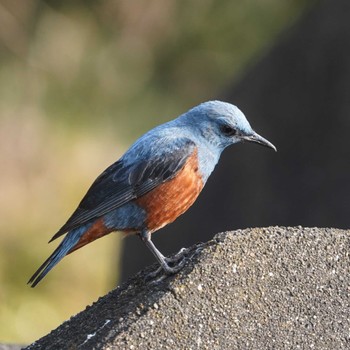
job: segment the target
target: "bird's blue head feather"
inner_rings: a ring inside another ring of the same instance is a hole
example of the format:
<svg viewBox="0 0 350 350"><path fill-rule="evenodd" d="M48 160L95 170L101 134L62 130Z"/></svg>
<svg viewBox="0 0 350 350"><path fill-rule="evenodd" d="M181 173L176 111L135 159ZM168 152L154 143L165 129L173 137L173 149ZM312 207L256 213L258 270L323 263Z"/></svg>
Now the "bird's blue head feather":
<svg viewBox="0 0 350 350"><path fill-rule="evenodd" d="M232 144L242 141L242 137L254 134L254 132L246 118L239 108L229 103L218 101L207 101L191 109L183 116L186 120L186 122L192 125L194 130L202 135L210 142L221 148L224 148Z"/></svg>
<svg viewBox="0 0 350 350"><path fill-rule="evenodd" d="M136 161L134 159L148 159L155 158L169 154L174 150L179 148L182 142L192 141L197 147L200 168L204 183L217 163L223 150L230 145L244 141L254 142L276 150L274 146L268 141L256 133L252 128L242 112L235 106L226 102L216 101L207 101L191 109L179 117L171 121L161 125L151 130L138 139L123 156L123 161L127 163Z"/></svg>

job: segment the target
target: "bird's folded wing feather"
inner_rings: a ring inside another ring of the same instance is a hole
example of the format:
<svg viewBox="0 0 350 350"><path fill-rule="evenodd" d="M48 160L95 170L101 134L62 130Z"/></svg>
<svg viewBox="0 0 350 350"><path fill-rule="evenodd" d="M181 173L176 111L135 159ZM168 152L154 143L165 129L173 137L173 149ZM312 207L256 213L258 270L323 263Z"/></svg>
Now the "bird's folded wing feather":
<svg viewBox="0 0 350 350"><path fill-rule="evenodd" d="M78 227L93 219L101 216L135 199L139 198L159 185L175 177L178 171L181 170L189 156L194 152L196 146L193 141L186 138L178 138L169 144L163 145L153 145L151 151L145 150L140 157L133 157L127 153L119 160L106 169L95 181L89 189L76 210L61 229L54 235L50 241L54 240L68 231Z"/></svg>

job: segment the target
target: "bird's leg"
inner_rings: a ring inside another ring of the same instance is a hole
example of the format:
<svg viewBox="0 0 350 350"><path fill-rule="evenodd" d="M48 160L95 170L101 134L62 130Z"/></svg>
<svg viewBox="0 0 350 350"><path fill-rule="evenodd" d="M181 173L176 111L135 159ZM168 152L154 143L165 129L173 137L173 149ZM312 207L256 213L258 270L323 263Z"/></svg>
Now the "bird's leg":
<svg viewBox="0 0 350 350"><path fill-rule="evenodd" d="M170 259L165 258L161 252L157 249L151 240L151 234L147 231L142 231L140 235L140 236L142 240L156 258L164 272L169 275L177 273L184 265L185 261L181 261L178 265L174 267L170 267L166 261ZM157 275L160 271L158 269L155 274Z"/></svg>
<svg viewBox="0 0 350 350"><path fill-rule="evenodd" d="M181 248L179 252L175 255L171 257L164 257L164 259L168 265L169 266L169 264L176 264L176 269L180 270L183 266L185 262L184 257L185 259L187 252L188 254L188 249L184 248ZM164 270L162 266L159 266L159 268L153 272L148 274L147 278L150 279L155 277L159 275L160 272ZM163 275L155 281L152 283L158 283L162 281L165 277L165 275ZM174 269L175 268L171 267L170 268Z"/></svg>

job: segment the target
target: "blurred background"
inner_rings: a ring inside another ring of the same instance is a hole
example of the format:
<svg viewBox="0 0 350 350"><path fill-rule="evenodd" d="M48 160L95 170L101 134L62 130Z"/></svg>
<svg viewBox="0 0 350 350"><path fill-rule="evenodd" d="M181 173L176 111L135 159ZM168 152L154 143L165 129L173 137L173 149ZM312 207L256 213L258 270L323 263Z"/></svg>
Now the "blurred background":
<svg viewBox="0 0 350 350"><path fill-rule="evenodd" d="M216 232L249 226L292 225L348 227L350 222L348 201L350 197L349 176L350 82L348 0L292 1L271 0L129 1L125 0L75 1L42 1L0 0L0 153L1 157L0 186L0 342L29 343L44 335L147 264L154 261L147 249L134 237L121 241L119 234L113 234L88 246L63 260L36 289L29 288L25 283L58 243L46 243L66 220L97 175L118 158L138 136L157 124L167 121L202 101L218 98L237 104L245 113L255 129L278 147L277 155L255 145L239 145L227 151L199 201L175 223L154 236L155 244L167 254L213 236Z"/></svg>

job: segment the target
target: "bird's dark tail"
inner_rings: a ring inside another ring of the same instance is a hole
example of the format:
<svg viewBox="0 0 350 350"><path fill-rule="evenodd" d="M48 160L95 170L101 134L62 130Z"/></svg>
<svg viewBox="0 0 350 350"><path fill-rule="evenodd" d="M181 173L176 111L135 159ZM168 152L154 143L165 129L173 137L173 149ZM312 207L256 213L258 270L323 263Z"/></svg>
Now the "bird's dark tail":
<svg viewBox="0 0 350 350"><path fill-rule="evenodd" d="M85 231L87 227L82 227L77 229L73 230L68 233L60 244L44 263L42 264L29 280L28 283L31 287L35 287L46 275L56 264L66 256L77 243L82 235Z"/></svg>

